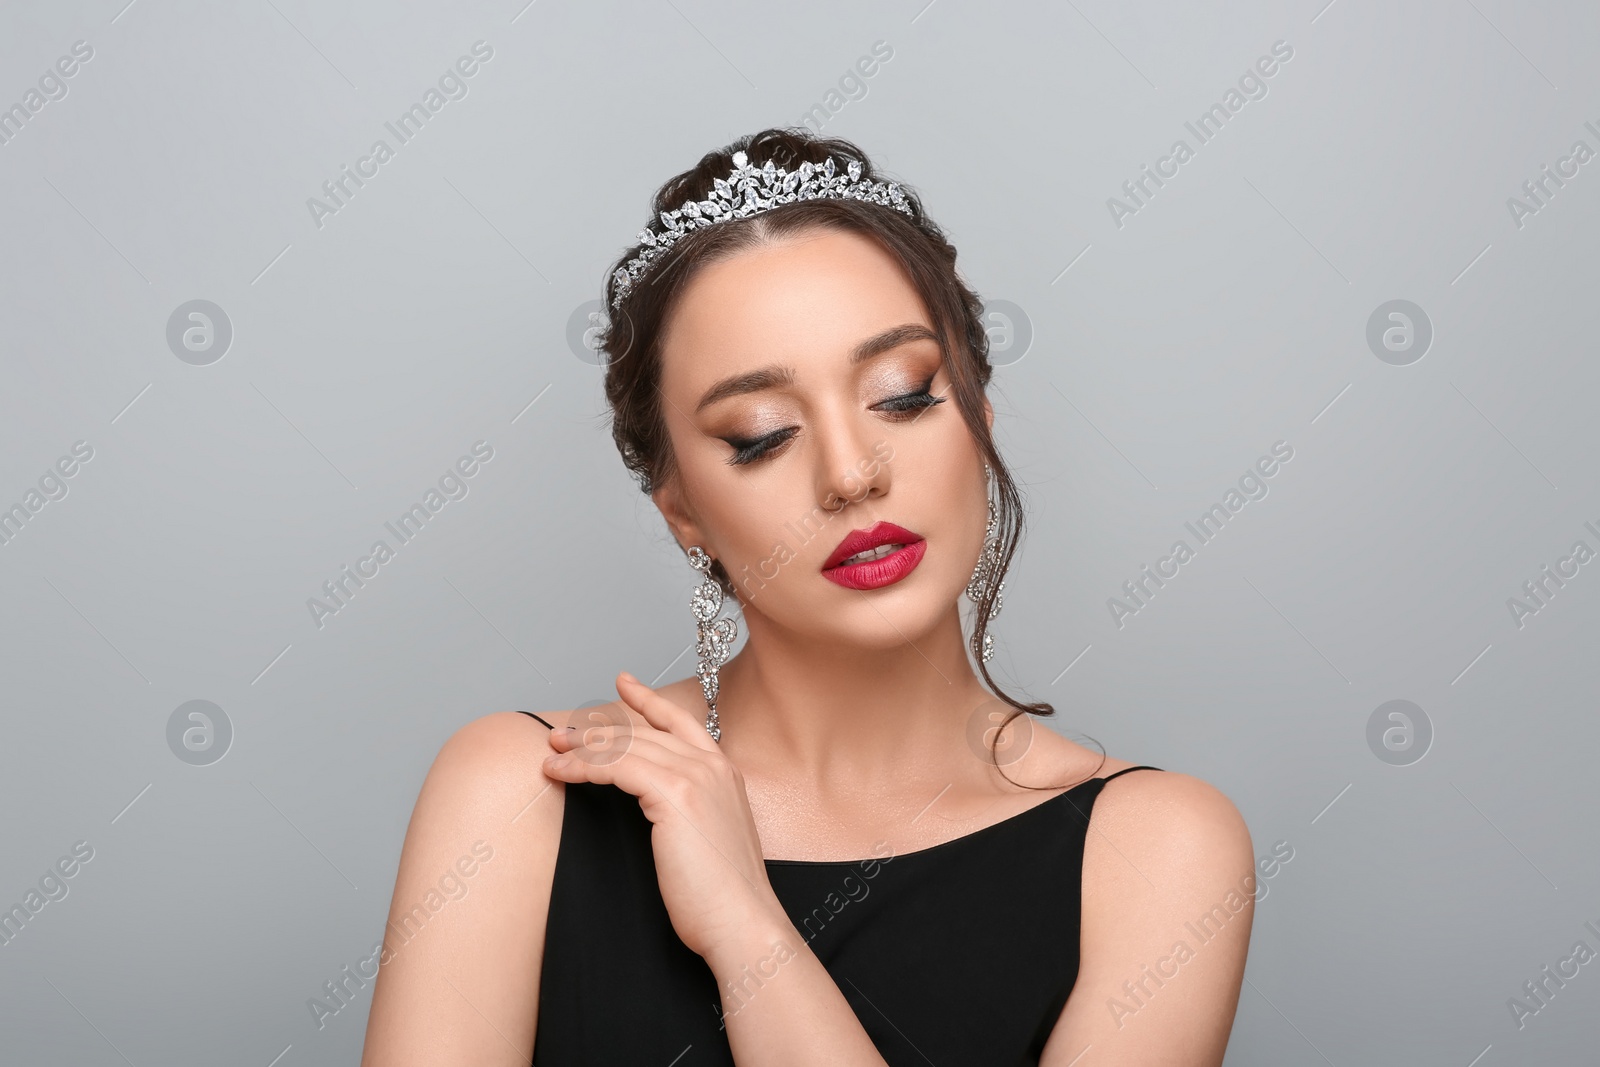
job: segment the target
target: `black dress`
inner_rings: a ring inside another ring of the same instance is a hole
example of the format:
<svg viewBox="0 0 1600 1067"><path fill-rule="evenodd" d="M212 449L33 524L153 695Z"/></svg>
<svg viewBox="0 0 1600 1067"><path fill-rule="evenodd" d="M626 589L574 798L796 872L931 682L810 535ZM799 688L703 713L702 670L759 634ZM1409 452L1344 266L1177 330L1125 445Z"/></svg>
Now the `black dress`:
<svg viewBox="0 0 1600 1067"><path fill-rule="evenodd" d="M770 883L797 931L828 971L889 1065L1035 1065L1068 997L1078 972L1082 856L1090 811L1105 782L1135 768L1089 779L1007 819L926 849L848 861L765 860ZM704 959L684 945L673 929L656 880L650 823L634 796L612 784L568 783L544 947L533 1063L538 1067L585 1065L732 1066L717 981ZM782 964L754 960L726 1009L732 1012Z"/></svg>

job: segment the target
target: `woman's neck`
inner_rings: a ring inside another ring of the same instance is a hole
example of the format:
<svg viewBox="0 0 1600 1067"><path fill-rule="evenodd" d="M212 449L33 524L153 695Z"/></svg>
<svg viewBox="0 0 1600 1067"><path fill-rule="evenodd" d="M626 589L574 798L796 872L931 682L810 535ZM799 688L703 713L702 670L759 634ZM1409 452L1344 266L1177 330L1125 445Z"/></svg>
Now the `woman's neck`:
<svg viewBox="0 0 1600 1067"><path fill-rule="evenodd" d="M818 645L747 612L749 636L744 648L720 669L718 704L724 750L745 775L828 793L850 792L871 783L951 781L986 774L978 756L993 734L983 732L995 707L1010 711L986 690L972 668L956 609L931 629L888 648Z"/></svg>

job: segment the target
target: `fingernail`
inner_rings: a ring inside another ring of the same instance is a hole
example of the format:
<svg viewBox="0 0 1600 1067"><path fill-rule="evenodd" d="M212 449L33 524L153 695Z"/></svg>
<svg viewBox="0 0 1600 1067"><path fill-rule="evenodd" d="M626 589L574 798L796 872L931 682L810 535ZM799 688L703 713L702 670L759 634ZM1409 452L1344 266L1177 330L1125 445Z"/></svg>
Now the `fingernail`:
<svg viewBox="0 0 1600 1067"><path fill-rule="evenodd" d="M567 757L563 756L554 756L546 759L546 766L553 769L559 769L565 766L569 761Z"/></svg>

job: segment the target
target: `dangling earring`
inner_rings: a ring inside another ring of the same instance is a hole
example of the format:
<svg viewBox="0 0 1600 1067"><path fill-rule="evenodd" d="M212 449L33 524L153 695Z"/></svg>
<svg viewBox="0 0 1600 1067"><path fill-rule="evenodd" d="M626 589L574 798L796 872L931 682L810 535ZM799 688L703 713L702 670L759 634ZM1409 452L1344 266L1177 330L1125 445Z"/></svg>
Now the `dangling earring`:
<svg viewBox="0 0 1600 1067"><path fill-rule="evenodd" d="M735 618L716 618L723 604L723 590L710 572L712 560L697 544L687 550L689 564L703 574L705 578L692 594L691 607L697 626L697 655L699 661L695 672L702 684L703 694L709 710L705 722L706 729L714 741L720 742L720 727L716 703L719 686L718 670L729 658L738 630Z"/></svg>
<svg viewBox="0 0 1600 1067"><path fill-rule="evenodd" d="M967 597L974 603L980 603L986 594L989 584L999 574L998 524L997 508L991 497L987 504L985 543L966 590ZM972 651L983 662L988 662L993 654L993 637L984 625L981 633L975 632L972 639ZM990 621L1000 613L1003 603L1004 581L995 586L995 598L989 617ZM985 462L986 494L992 481L992 468Z"/></svg>

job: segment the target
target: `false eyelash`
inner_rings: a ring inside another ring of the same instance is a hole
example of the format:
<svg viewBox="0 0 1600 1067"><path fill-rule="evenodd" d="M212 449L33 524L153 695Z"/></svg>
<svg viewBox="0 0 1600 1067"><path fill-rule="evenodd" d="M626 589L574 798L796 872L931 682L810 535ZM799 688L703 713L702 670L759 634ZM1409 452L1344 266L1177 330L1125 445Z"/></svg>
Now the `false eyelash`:
<svg viewBox="0 0 1600 1067"><path fill-rule="evenodd" d="M788 439L785 434L793 435L794 430L786 429L764 437L745 442L734 439L723 439L736 450L728 461L731 465L744 465L752 462L769 452Z"/></svg>
<svg viewBox="0 0 1600 1067"><path fill-rule="evenodd" d="M916 392L889 399L874 406L881 408L888 404L902 405L888 409L892 412L899 413L918 412L945 402L946 397L931 395L932 377Z"/></svg>

